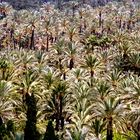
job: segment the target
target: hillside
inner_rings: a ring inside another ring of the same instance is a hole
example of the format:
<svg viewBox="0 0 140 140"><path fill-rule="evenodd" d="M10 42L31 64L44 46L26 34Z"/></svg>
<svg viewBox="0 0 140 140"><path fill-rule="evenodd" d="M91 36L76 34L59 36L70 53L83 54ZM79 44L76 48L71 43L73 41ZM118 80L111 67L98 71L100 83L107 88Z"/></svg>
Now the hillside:
<svg viewBox="0 0 140 140"><path fill-rule="evenodd" d="M60 5L58 7L53 3L45 3L40 5L37 0L34 6L28 1L18 1L20 10L17 10L7 3L0 3L0 140L140 140L140 6L135 2L110 2L102 6L90 6L81 2L56 3Z"/></svg>
<svg viewBox="0 0 140 140"><path fill-rule="evenodd" d="M33 8L37 8L42 4L45 2L52 2L56 4L60 4L59 3L63 4L63 2L67 2L71 0L62 0L64 1L58 0L15 0L17 1L13 0L4 0L2 1L7 2L11 4L14 8L18 9ZM95 6L102 5L102 6L108 3L109 2L114 1L118 1L118 2L122 1L126 1L126 0L84 0L80 1L82 0L78 1L84 3L91 5L91 6ZM128 1L134 1L132 0L127 0L128 3ZM140 1L138 0L133 0L136 1Z"/></svg>

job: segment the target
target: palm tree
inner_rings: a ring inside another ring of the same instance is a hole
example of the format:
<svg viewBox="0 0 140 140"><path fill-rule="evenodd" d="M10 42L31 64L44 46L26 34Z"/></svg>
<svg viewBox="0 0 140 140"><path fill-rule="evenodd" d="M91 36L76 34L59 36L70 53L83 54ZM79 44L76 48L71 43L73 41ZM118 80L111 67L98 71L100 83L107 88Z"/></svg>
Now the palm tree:
<svg viewBox="0 0 140 140"><path fill-rule="evenodd" d="M92 53L94 51L94 47L99 45L99 43L98 38L94 35L92 35L88 37L86 41L88 46L92 45L91 46Z"/></svg>
<svg viewBox="0 0 140 140"><path fill-rule="evenodd" d="M91 133L93 133L93 136L94 134L97 139L98 140L102 139L101 138L102 133L105 131L106 122L104 121L102 120L104 119L95 118L92 123L91 128Z"/></svg>
<svg viewBox="0 0 140 140"><path fill-rule="evenodd" d="M10 63L4 58L1 58L0 63L0 68L1 76L1 80L6 80L6 73L10 67Z"/></svg>
<svg viewBox="0 0 140 140"><path fill-rule="evenodd" d="M45 89L49 90L53 87L56 82L57 78L54 72L50 70L46 71L47 70L43 70L42 75L42 79L41 77L42 84L45 88Z"/></svg>
<svg viewBox="0 0 140 140"><path fill-rule="evenodd" d="M66 52L66 53L69 57L70 58L69 65L70 71L74 66L74 60L76 53L76 47L73 43L69 42L68 44L68 48Z"/></svg>
<svg viewBox="0 0 140 140"><path fill-rule="evenodd" d="M35 44L34 40L35 28L35 24L36 20L35 17L32 17L30 24L31 24L31 34L29 48L32 49L30 50L35 49L35 45L34 42Z"/></svg>
<svg viewBox="0 0 140 140"><path fill-rule="evenodd" d="M123 58L123 59L127 59L129 54L130 52L131 54L132 48L128 43L129 42L125 42L119 46L119 50L121 54L122 52Z"/></svg>
<svg viewBox="0 0 140 140"><path fill-rule="evenodd" d="M89 55L85 57L85 61L83 65L81 66L84 68L89 69L90 73L90 77L93 78L95 71L102 68L102 64L101 63L96 56L92 55Z"/></svg>
<svg viewBox="0 0 140 140"><path fill-rule="evenodd" d="M35 58L35 65L38 65L36 66L40 74L42 72L47 60L46 54L44 52L40 51L36 51L34 55L35 56L34 60Z"/></svg>
<svg viewBox="0 0 140 140"><path fill-rule="evenodd" d="M79 131L75 129L73 132L68 132L67 130L68 135L70 140L86 140L86 134L82 134L82 132L77 132Z"/></svg>
<svg viewBox="0 0 140 140"><path fill-rule="evenodd" d="M48 19L44 21L46 23L44 23L46 35L47 36L46 43L46 51L50 50L49 49L49 34L51 26L51 19Z"/></svg>
<svg viewBox="0 0 140 140"><path fill-rule="evenodd" d="M26 71L29 67L33 66L33 57L34 59L32 52L33 51L29 51L27 54L27 52L23 50L19 50L21 51L15 53L16 57L16 59L15 64L17 68L22 68L24 72L24 69Z"/></svg>
<svg viewBox="0 0 140 140"><path fill-rule="evenodd" d="M64 35L66 32L66 30L69 26L69 22L67 18L64 18L62 21L61 25L63 29L62 33L63 32Z"/></svg>
<svg viewBox="0 0 140 140"><path fill-rule="evenodd" d="M75 140L83 139L85 140L88 136L88 134L90 130L89 128L92 122L94 115L92 115L93 104L90 103L89 99L93 100L92 99L92 95L90 89L84 85L83 87L83 82L78 82L72 89L72 94L70 98L70 105L68 106L67 107L69 117L68 118L69 123L65 125L68 134L70 135L71 139L77 139Z"/></svg>
<svg viewBox="0 0 140 140"><path fill-rule="evenodd" d="M93 115L91 115L91 111L93 107L93 105L90 105L87 99L85 98L84 98L80 101L81 100L77 100L74 104L75 106L72 107L72 105L68 110L71 115L69 119L71 123L66 125L66 129L68 130L71 135L71 137L75 140L76 137L76 140L83 139L81 138L86 139L87 135L89 131L89 127L91 123L91 121L93 117Z"/></svg>
<svg viewBox="0 0 140 140"><path fill-rule="evenodd" d="M36 93L35 89L38 83L37 81L38 77L37 71L36 73L34 70L27 69L24 73L23 75L19 75L21 78L22 79L16 82L16 83L18 87L18 89L17 87L18 92L22 94L22 99L23 99L22 101L25 106L26 110L26 124L24 130L24 138L25 140L34 139L38 139L39 137L39 135L36 127L37 119L37 102L34 94Z"/></svg>
<svg viewBox="0 0 140 140"><path fill-rule="evenodd" d="M85 71L81 69L76 69L73 71L74 79L76 80L79 82L83 80L84 80L84 75L86 75ZM75 78L76 78L77 79L75 79Z"/></svg>
<svg viewBox="0 0 140 140"><path fill-rule="evenodd" d="M60 56L63 52L64 45L65 43L63 39L61 40L59 40L54 46L54 48L57 53L57 55L59 55Z"/></svg>
<svg viewBox="0 0 140 140"><path fill-rule="evenodd" d="M11 118L12 117L13 117L14 104L15 106L16 104L16 102L11 98L11 94L15 92L15 88L12 83L13 82L8 81L8 82L4 80L1 80L0 83L0 118L3 122L4 121Z"/></svg>
<svg viewBox="0 0 140 140"><path fill-rule="evenodd" d="M119 120L123 115L124 112L127 108L127 106L123 104L121 100L118 98L109 96L103 100L99 100L95 105L95 112L96 116L103 118L106 122L107 125L106 128L107 133L106 140L113 140L113 125L115 120L119 121Z"/></svg>
<svg viewBox="0 0 140 140"><path fill-rule="evenodd" d="M73 42L73 39L76 34L76 28L74 27L72 27L68 29L68 33L69 41L72 42Z"/></svg>
<svg viewBox="0 0 140 140"><path fill-rule="evenodd" d="M116 88L121 80L123 79L124 75L122 75L122 72L117 69L115 69L108 75L107 76L107 80L110 81L113 87Z"/></svg>
<svg viewBox="0 0 140 140"><path fill-rule="evenodd" d="M132 108L132 110L128 113L126 114L127 122L127 128L128 126L131 131L134 137L132 138L135 139L136 138L138 140L140 139L140 119L139 114L140 116L139 108L134 108L136 109ZM128 139L129 137L130 139L130 136L126 135Z"/></svg>
<svg viewBox="0 0 140 140"><path fill-rule="evenodd" d="M98 98L104 100L104 98L106 98L109 94L111 92L111 88L107 82L102 80L99 80L97 83L96 87L95 88L95 92L96 98Z"/></svg>
<svg viewBox="0 0 140 140"><path fill-rule="evenodd" d="M67 101L66 103L67 99L67 84L63 81L59 80L54 86L53 88L52 86L52 90L50 94L50 99L49 97L47 108L46 107L47 112L51 113L49 114L48 115L47 117L53 121L55 120L55 127L56 131L63 130L64 126L65 116L65 108Z"/></svg>

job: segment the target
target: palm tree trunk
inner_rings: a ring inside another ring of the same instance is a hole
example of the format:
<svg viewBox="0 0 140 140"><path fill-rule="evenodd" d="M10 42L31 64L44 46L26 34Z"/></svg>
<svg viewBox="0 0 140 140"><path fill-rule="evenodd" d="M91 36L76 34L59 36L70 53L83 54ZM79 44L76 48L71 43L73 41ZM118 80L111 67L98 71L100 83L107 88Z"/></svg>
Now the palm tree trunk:
<svg viewBox="0 0 140 140"><path fill-rule="evenodd" d="M59 116L57 114L56 119L56 127L55 128L58 133L59 129Z"/></svg>
<svg viewBox="0 0 140 140"><path fill-rule="evenodd" d="M99 27L101 27L102 23L102 12L100 10L99 15Z"/></svg>
<svg viewBox="0 0 140 140"><path fill-rule="evenodd" d="M82 25L80 25L79 28L79 33L82 33Z"/></svg>
<svg viewBox="0 0 140 140"><path fill-rule="evenodd" d="M140 140L140 135L138 135L137 140Z"/></svg>
<svg viewBox="0 0 140 140"><path fill-rule="evenodd" d="M56 108L57 112L55 117L56 121L55 130L58 131L59 131L59 120L60 112L59 107L59 103L56 103Z"/></svg>
<svg viewBox="0 0 140 140"><path fill-rule="evenodd" d="M14 29L11 29L10 31L10 35L11 41L13 42L13 46L15 50L15 44L14 33Z"/></svg>
<svg viewBox="0 0 140 140"><path fill-rule="evenodd" d="M0 127L3 123L3 121L1 115L0 118Z"/></svg>
<svg viewBox="0 0 140 140"><path fill-rule="evenodd" d="M72 57L70 60L70 62L69 66L70 70L74 67L74 62Z"/></svg>
<svg viewBox="0 0 140 140"><path fill-rule="evenodd" d="M34 40L34 30L32 30L31 41L30 45L30 49L35 49Z"/></svg>
<svg viewBox="0 0 140 140"><path fill-rule="evenodd" d="M113 140L113 132L112 121L112 117L110 117L108 121L107 128L107 135L106 140Z"/></svg>
<svg viewBox="0 0 140 140"><path fill-rule="evenodd" d="M64 72L63 75L63 80L66 80L66 72Z"/></svg>
<svg viewBox="0 0 140 140"><path fill-rule="evenodd" d="M75 6L73 2L72 11L72 16L74 19L75 15Z"/></svg>
<svg viewBox="0 0 140 140"><path fill-rule="evenodd" d="M0 128L3 124L3 121L1 115L0 118ZM0 132L0 140L2 140L3 139L2 134L2 132Z"/></svg>
<svg viewBox="0 0 140 140"><path fill-rule="evenodd" d="M64 120L63 122L62 112L63 106L62 99L63 101L62 92L60 95L60 116L59 117L61 121L61 129L63 129L64 123L63 125Z"/></svg>
<svg viewBox="0 0 140 140"><path fill-rule="evenodd" d="M90 80L91 84L90 82L92 88L93 85L93 82L94 72L92 69L90 72Z"/></svg>
<svg viewBox="0 0 140 140"><path fill-rule="evenodd" d="M6 70L4 68L2 71L2 79L5 80L5 74Z"/></svg>
<svg viewBox="0 0 140 140"><path fill-rule="evenodd" d="M49 37L47 33L47 38L46 49L47 53L48 52L49 44Z"/></svg>
<svg viewBox="0 0 140 140"><path fill-rule="evenodd" d="M94 71L92 70L91 69L90 74L90 75L92 79L94 75Z"/></svg>

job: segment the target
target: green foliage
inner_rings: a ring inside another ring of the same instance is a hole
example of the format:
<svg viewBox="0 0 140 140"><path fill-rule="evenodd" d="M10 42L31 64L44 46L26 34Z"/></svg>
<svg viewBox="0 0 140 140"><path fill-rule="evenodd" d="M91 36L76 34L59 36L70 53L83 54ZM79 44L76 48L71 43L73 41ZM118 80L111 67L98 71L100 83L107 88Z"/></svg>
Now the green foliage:
<svg viewBox="0 0 140 140"><path fill-rule="evenodd" d="M13 140L15 136L15 128L12 120L8 120L7 122L2 124L1 126L0 124L0 139L3 140L9 140L9 139Z"/></svg>

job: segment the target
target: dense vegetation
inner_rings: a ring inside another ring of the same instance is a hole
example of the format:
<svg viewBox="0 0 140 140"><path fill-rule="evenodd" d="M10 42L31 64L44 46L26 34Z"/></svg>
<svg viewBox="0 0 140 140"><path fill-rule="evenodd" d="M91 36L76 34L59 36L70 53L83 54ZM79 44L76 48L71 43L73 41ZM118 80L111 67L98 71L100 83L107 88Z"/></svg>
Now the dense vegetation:
<svg viewBox="0 0 140 140"><path fill-rule="evenodd" d="M139 32L140 26L140 9L135 3L110 3L103 7L93 8L87 5L82 5L75 2L69 2L61 9L55 9L53 5L45 4L38 10L23 10L17 11L5 3L0 4L1 21L0 19L0 112L0 139L5 140L86 140L140 140L140 49L140 36Z"/></svg>

